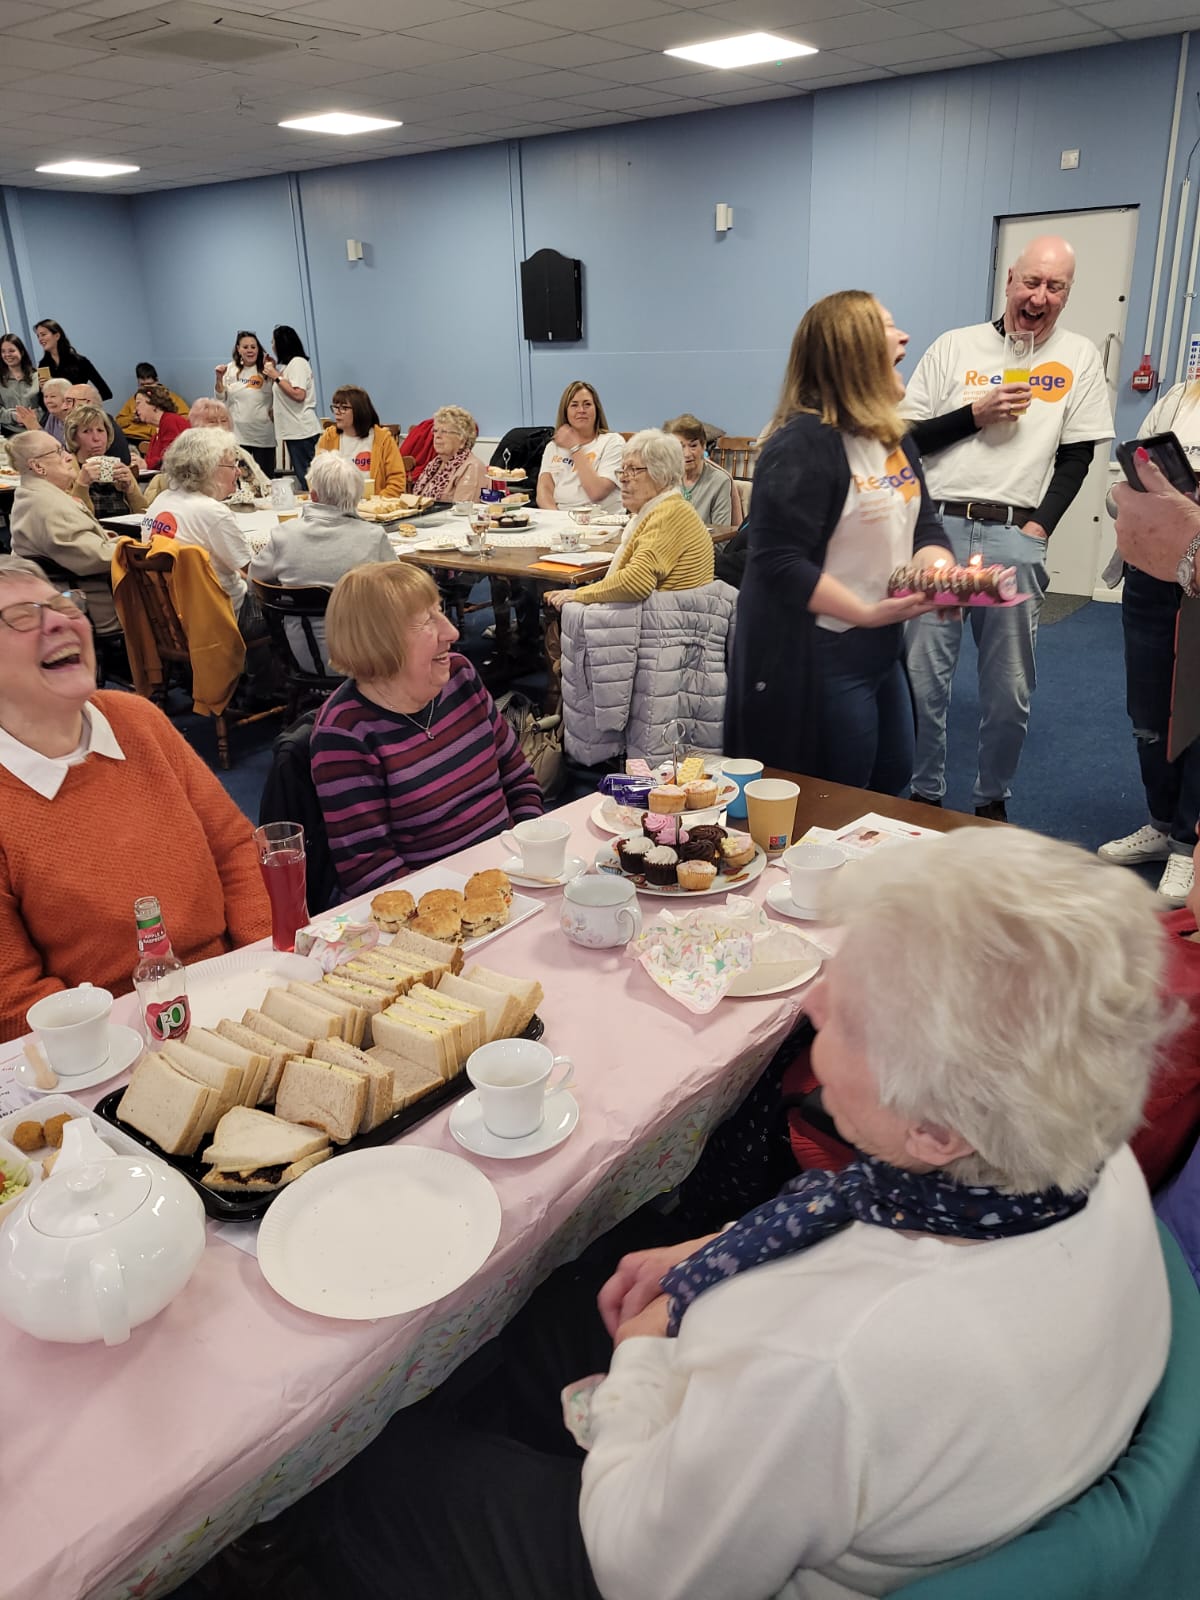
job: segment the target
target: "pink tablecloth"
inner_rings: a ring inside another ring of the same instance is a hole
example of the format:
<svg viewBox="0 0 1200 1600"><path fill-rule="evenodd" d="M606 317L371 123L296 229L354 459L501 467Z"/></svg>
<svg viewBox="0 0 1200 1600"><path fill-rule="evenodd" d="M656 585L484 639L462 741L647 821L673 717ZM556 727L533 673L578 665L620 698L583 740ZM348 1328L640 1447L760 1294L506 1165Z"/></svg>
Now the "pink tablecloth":
<svg viewBox="0 0 1200 1600"><path fill-rule="evenodd" d="M566 1143L540 1158L514 1162L477 1160L500 1194L504 1217L498 1243L482 1271L448 1298L417 1313L372 1324L325 1320L296 1310L268 1289L254 1258L213 1236L193 1280L169 1308L119 1348L41 1344L0 1321L0 1413L4 1418L0 1591L5 1600L102 1600L164 1593L252 1522L281 1509L363 1447L396 1409L423 1396L510 1317L537 1282L606 1227L686 1175L710 1129L742 1095L800 1009L800 994L725 1002L707 1017L695 1017L662 996L639 966L618 950L586 951L567 942L558 927L560 890L522 891L543 901L544 911L489 944L480 959L499 970L541 979L547 1043L573 1056L581 1122ZM591 859L603 838L588 821L593 799L563 809L573 828L572 851ZM405 1138L465 1155L451 1138L444 1109ZM493 841L446 863L470 871L499 863L505 852ZM769 872L750 891L760 900L777 876ZM665 902L642 899L646 918Z"/></svg>

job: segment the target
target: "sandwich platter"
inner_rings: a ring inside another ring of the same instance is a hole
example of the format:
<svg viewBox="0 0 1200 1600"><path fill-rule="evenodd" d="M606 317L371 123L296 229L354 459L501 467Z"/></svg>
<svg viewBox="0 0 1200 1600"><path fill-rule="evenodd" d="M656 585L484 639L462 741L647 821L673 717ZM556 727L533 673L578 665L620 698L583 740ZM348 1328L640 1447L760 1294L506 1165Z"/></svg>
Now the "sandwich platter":
<svg viewBox="0 0 1200 1600"><path fill-rule="evenodd" d="M442 1150L419 1147L366 1150L310 1170L285 1190L258 1232L257 1255L262 1274L277 1294L302 1310L329 1317L366 1321L410 1312L441 1299L468 1280L489 1257L500 1231L501 1205L492 1183L470 1162Z"/></svg>

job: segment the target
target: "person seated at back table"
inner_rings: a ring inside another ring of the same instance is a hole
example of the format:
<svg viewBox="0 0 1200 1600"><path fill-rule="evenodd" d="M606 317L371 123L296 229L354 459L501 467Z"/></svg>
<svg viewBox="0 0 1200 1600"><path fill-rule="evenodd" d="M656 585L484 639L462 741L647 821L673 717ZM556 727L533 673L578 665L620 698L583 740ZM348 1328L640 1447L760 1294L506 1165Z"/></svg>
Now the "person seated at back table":
<svg viewBox="0 0 1200 1600"><path fill-rule="evenodd" d="M513 732L466 658L450 651L458 632L443 612L437 588L428 573L405 561L355 567L336 584L325 616L329 667L349 678L319 710L312 736L312 771L341 891L346 898L375 890L412 869L443 858L544 811L544 796Z"/></svg>
<svg viewBox="0 0 1200 1600"><path fill-rule="evenodd" d="M270 481L249 449L235 440L234 446L238 464L237 483L255 498L270 498ZM224 402L214 397L201 397L193 402L188 418L191 429L204 428L218 428L233 434L230 412ZM165 474L161 471L145 485L145 504L151 503L167 486Z"/></svg>
<svg viewBox="0 0 1200 1600"><path fill-rule="evenodd" d="M21 405L15 408L16 419L26 431L43 431L60 445L64 443L65 433L65 421L73 403L69 398L71 384L64 378L52 378L43 385L41 391L41 400L44 416L32 407Z"/></svg>
<svg viewBox="0 0 1200 1600"><path fill-rule="evenodd" d="M538 478L536 500L539 508L552 510L591 507L605 512L619 509L620 497L616 482L623 442L620 434L610 432L600 399L594 388L579 379L567 385L559 401L554 438L545 446Z"/></svg>
<svg viewBox="0 0 1200 1600"><path fill-rule="evenodd" d="M0 556L0 1040L16 1039L26 1031L25 1013L36 999L86 981L126 995L137 956L131 904L148 890L158 896L176 953L186 962L200 961L268 935L272 921L249 823L210 771L156 706L136 695L95 690L95 652L87 616L29 561Z"/></svg>
<svg viewBox="0 0 1200 1600"><path fill-rule="evenodd" d="M142 455L146 467L151 471L159 467L168 448L180 434L189 428L189 420L177 412L174 397L162 384L152 384L134 396L135 412L142 424L152 430Z"/></svg>
<svg viewBox="0 0 1200 1600"><path fill-rule="evenodd" d="M684 471L681 492L707 526L728 527L732 522L733 480L730 474L706 457L707 434L703 423L694 415L685 413L663 424L665 432L679 439L683 451Z"/></svg>
<svg viewBox="0 0 1200 1600"><path fill-rule="evenodd" d="M142 522L141 538L147 543L158 534L207 549L215 573L246 639L261 637L261 620L243 575L254 553L246 533L224 502L230 494L237 475L236 445L231 435L218 428L189 429L172 444L163 461L167 487L147 509ZM244 620L258 624L247 634Z"/></svg>
<svg viewBox="0 0 1200 1600"><path fill-rule="evenodd" d="M70 385L66 395L67 409L64 418L64 442L65 440L65 421L71 410L80 405L103 406L96 385L86 382L78 382ZM120 427L113 421L114 438L110 452L125 464L138 470L134 462L134 451Z"/></svg>
<svg viewBox="0 0 1200 1600"><path fill-rule="evenodd" d="M10 455L20 476L9 518L13 554L32 560L47 559L75 574L88 603L88 614L98 633L118 633L120 629L112 596L110 570L116 539L101 526L89 506L83 504L72 494L78 470L74 458L47 433L29 430L10 441Z"/></svg>
<svg viewBox="0 0 1200 1600"><path fill-rule="evenodd" d="M154 430L151 424L137 415L136 403L139 394L147 392L159 385L158 372L152 363L140 362L135 367L137 390L127 400L118 412L115 421L127 438L139 446L146 443L152 438ZM179 395L167 389L177 414L185 418L189 417L189 404Z"/></svg>
<svg viewBox="0 0 1200 1600"><path fill-rule="evenodd" d="M72 454L79 469L71 492L99 518L116 516L144 511L146 500L131 468L113 456L114 426L112 420L98 405L77 405L69 413L65 428L65 447ZM112 464L110 468L100 468L101 458Z"/></svg>
<svg viewBox="0 0 1200 1600"><path fill-rule="evenodd" d="M681 494L685 458L679 439L660 430L648 429L637 433L624 445L622 465L618 472L622 506L633 515L606 577L577 589L548 591L544 599L559 608L568 603L586 604L642 601L657 590L677 591L696 588L714 581L713 540L704 523Z"/></svg>
<svg viewBox="0 0 1200 1600"><path fill-rule="evenodd" d="M437 500L455 502L475 502L489 482L486 467L472 451L478 436L478 425L472 415L463 408L451 405L438 408L433 417L433 441L435 454L414 483L414 492Z"/></svg>
<svg viewBox="0 0 1200 1600"><path fill-rule="evenodd" d="M804 1004L818 1030L812 1057L830 1115L859 1156L843 1174L806 1173L719 1234L624 1257L594 1303L564 1301L541 1349L502 1340L504 1392L533 1397L542 1373L549 1421L561 1384L609 1369L573 1413L588 1452L582 1466L564 1431L558 1456L520 1444L541 1418L514 1414L510 1438L469 1425L480 1410L467 1394L459 1422L426 1405L401 1411L379 1440L321 1489L308 1514L325 1538L317 1570L349 1600L390 1593L387 1576L403 1567L405 1600L486 1593L490 1600L747 1600L839 1600L887 1594L1010 1540L1093 1485L1126 1450L1164 1370L1171 1336L1170 1295L1147 1189L1127 1145L1176 1009L1159 997L1165 950L1149 890L1074 847L1022 832L962 832L882 852L839 873L830 913L845 935ZM967 1566L958 1592L973 1593Z"/></svg>
<svg viewBox="0 0 1200 1600"><path fill-rule="evenodd" d="M394 562L397 558L383 529L356 516L362 485L361 472L348 458L329 452L317 453L309 472L309 500L298 519L274 527L267 543L250 563L251 578L290 587L332 587L350 569L369 562ZM323 655L324 619L317 617L309 621L323 658L313 663L300 619L286 618L288 640L301 666L308 670L325 671Z"/></svg>
<svg viewBox="0 0 1200 1600"><path fill-rule="evenodd" d="M316 447L318 452L336 451L355 465L360 473L360 488L370 478L378 495L398 495L406 490L406 473L398 445L390 430L383 426L368 392L358 386L342 386L335 391L330 404L335 421L321 436Z"/></svg>

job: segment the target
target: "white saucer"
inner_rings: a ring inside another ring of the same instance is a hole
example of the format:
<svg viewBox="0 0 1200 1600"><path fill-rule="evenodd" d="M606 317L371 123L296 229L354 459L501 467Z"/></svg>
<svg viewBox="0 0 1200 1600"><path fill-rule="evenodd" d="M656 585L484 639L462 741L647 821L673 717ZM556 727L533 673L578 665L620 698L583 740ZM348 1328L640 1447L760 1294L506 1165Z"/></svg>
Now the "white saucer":
<svg viewBox="0 0 1200 1600"><path fill-rule="evenodd" d="M780 914L796 920L815 922L820 920L816 913L803 910L796 905L792 899L789 882L773 885L766 895L766 900L769 907Z"/></svg>
<svg viewBox="0 0 1200 1600"><path fill-rule="evenodd" d="M583 858L572 856L567 858L563 873L552 879L545 880L526 876L522 873L523 862L521 858L513 856L501 863L501 868L512 882L524 887L544 888L564 885L583 873L587 864Z"/></svg>
<svg viewBox="0 0 1200 1600"><path fill-rule="evenodd" d="M23 1055L16 1061L15 1074L22 1087L35 1095L71 1093L105 1083L124 1072L134 1064L145 1048L143 1039L134 1029L117 1024L109 1024L109 1053L107 1059L99 1066L84 1074L61 1074L54 1089L44 1089L37 1086L32 1067Z"/></svg>
<svg viewBox="0 0 1200 1600"><path fill-rule="evenodd" d="M579 1105L569 1091L562 1090L547 1099L543 1124L534 1133L518 1139L503 1138L490 1133L484 1125L477 1092L472 1091L453 1106L449 1120L450 1131L458 1143L475 1154L495 1159L516 1159L534 1156L549 1151L564 1141L577 1125L579 1117Z"/></svg>

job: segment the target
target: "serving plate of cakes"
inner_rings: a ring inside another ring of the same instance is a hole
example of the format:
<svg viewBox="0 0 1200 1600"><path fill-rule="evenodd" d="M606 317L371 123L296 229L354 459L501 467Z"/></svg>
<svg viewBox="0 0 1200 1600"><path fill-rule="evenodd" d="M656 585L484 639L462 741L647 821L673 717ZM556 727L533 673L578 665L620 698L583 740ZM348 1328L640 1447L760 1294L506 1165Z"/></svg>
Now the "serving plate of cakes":
<svg viewBox="0 0 1200 1600"><path fill-rule="evenodd" d="M703 824L718 824L723 810L738 794L738 786L718 773L714 776L706 774L684 783L662 781L639 784L633 779L610 779L614 792L604 793L591 815L591 820L603 831L616 835L627 833L637 828L642 813L677 816L685 828Z"/></svg>
<svg viewBox="0 0 1200 1600"><path fill-rule="evenodd" d="M698 823L688 829L679 814L643 813L641 828L622 835L601 847L594 860L598 871L629 878L640 892L655 896L682 897L725 893L742 888L760 876L766 865L767 857L748 835L731 831L716 823Z"/></svg>

